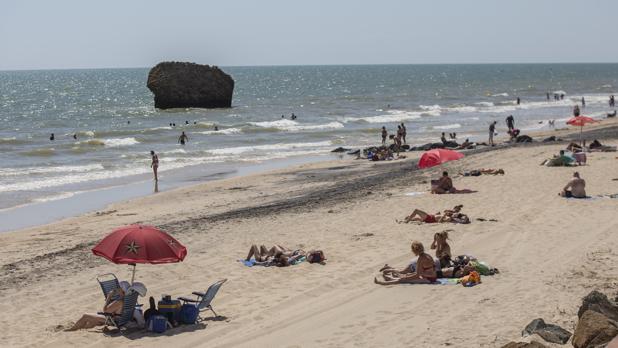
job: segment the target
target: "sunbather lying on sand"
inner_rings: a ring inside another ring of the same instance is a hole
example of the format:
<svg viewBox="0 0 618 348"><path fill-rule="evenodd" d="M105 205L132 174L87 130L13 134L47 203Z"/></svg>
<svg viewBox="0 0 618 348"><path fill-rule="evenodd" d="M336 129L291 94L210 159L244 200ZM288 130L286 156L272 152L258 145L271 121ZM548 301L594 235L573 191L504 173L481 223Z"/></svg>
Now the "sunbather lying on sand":
<svg viewBox="0 0 618 348"><path fill-rule="evenodd" d="M425 212L419 209L416 209L408 216L402 221L397 221L407 223L417 221L415 222L432 223L446 223L448 222L465 224L470 223L469 217L461 212L460 211L463 205L457 205L451 210L448 209L443 212L439 212L433 215Z"/></svg>
<svg viewBox="0 0 618 348"><path fill-rule="evenodd" d="M389 275L383 273L384 280L378 280L378 277L374 278L374 283L382 285L386 285L404 283L431 283L436 281L437 277L434 261L430 254L425 253L423 244L417 241L413 241L411 245L411 249L414 255L418 256L415 272L401 273L392 273Z"/></svg>
<svg viewBox="0 0 618 348"><path fill-rule="evenodd" d="M305 259L311 263L323 263L326 259L323 252L320 250L313 250L306 252L300 249L292 250L280 245L275 245L269 249L262 244L258 249L257 245L252 245L247 256L246 261L250 261L253 256L257 264L266 265L274 265L282 267L296 264L303 261Z"/></svg>
<svg viewBox="0 0 618 348"><path fill-rule="evenodd" d="M474 148L476 144L474 143L469 141L469 139L466 139L463 143L456 148L461 150L463 149L467 149Z"/></svg>
<svg viewBox="0 0 618 348"><path fill-rule="evenodd" d="M610 152L614 152L617 150L616 146L609 146L601 144L596 138L594 141L590 143L589 147L590 151L595 151Z"/></svg>
<svg viewBox="0 0 618 348"><path fill-rule="evenodd" d="M448 172L444 171L441 178L435 181L432 181L432 185L431 192L432 194L459 193L471 193L475 191L472 191L467 189L459 190L454 187L451 179L448 175Z"/></svg>
<svg viewBox="0 0 618 348"><path fill-rule="evenodd" d="M483 168L479 170L472 170L468 172L461 173L461 172L458 174L465 176L479 176L483 174L488 175L504 175L505 173L503 169L489 169Z"/></svg>

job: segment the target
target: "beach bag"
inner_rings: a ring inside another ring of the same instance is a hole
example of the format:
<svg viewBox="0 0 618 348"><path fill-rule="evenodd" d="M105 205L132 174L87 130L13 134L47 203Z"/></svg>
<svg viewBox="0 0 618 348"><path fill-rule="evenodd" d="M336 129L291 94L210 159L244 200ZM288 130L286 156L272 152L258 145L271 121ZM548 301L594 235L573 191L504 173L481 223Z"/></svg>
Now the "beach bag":
<svg viewBox="0 0 618 348"><path fill-rule="evenodd" d="M307 261L310 263L321 263L327 260L326 259L326 258L323 252L324 251L318 250L316 251L310 252L308 256L307 257Z"/></svg>
<svg viewBox="0 0 618 348"><path fill-rule="evenodd" d="M183 304L180 311L180 321L184 324L195 324L196 321L198 317L199 312L198 307L192 304Z"/></svg>
<svg viewBox="0 0 618 348"><path fill-rule="evenodd" d="M167 327L169 324L166 317L161 315L155 315L151 317L150 316L149 321L148 330L152 332L159 333L163 333L166 331Z"/></svg>
<svg viewBox="0 0 618 348"><path fill-rule="evenodd" d="M490 267L484 262L472 261L470 263L480 275L484 275L485 276L490 275Z"/></svg>

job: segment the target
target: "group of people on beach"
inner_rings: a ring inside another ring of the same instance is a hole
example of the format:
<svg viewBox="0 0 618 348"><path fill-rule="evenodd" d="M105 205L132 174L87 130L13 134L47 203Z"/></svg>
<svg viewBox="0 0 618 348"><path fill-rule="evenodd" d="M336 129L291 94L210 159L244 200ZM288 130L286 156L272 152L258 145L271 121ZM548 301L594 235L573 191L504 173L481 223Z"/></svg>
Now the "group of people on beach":
<svg viewBox="0 0 618 348"><path fill-rule="evenodd" d="M403 122L401 124L397 126L397 130L395 134L391 134L389 138L393 140L396 147L400 147L403 144L407 144L406 138L407 134L407 129ZM382 144L382 145L386 145L386 141L389 136L389 134L384 125L381 130Z"/></svg>
<svg viewBox="0 0 618 348"><path fill-rule="evenodd" d="M374 278L374 283L382 285L387 285L407 283L408 284L429 284L434 283L440 278L457 278L464 282L468 280L465 278L476 272L477 278L479 273L489 275L498 273L498 270L490 267L473 257L468 255L464 255L453 257L449 243L449 230L445 230L434 234L434 239L431 245L431 249L435 251L435 257L427 253L423 244L418 241L411 242L411 250L416 258L403 268L398 269L386 264L379 270L383 279Z"/></svg>

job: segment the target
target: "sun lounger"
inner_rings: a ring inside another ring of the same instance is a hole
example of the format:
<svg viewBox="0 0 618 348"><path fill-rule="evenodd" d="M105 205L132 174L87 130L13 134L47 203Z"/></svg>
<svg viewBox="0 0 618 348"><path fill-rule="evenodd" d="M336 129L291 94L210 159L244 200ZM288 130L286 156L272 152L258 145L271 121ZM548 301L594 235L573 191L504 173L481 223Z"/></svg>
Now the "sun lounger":
<svg viewBox="0 0 618 348"><path fill-rule="evenodd" d="M104 315L106 319L105 321L105 325L112 325L119 329L119 330L127 324L133 319L134 313L137 303L139 293L135 291L129 291L124 297L124 301L121 315L115 315L107 313L99 312L98 315Z"/></svg>
<svg viewBox="0 0 618 348"><path fill-rule="evenodd" d="M177 298L182 301L186 304L187 303L195 304L201 314L202 310L208 310L212 311L216 318L218 317L217 313L213 309L211 304L219 289L228 279L223 279L213 284L209 287L205 293L199 292L193 292L192 294L196 296L196 299L192 299L184 297ZM199 314L198 318L204 320Z"/></svg>
<svg viewBox="0 0 618 348"><path fill-rule="evenodd" d="M97 280L103 292L104 297L107 298L107 295L112 291L120 287L119 281L115 275L111 273L106 273L108 274L104 274L97 276ZM118 298L114 299L115 300Z"/></svg>

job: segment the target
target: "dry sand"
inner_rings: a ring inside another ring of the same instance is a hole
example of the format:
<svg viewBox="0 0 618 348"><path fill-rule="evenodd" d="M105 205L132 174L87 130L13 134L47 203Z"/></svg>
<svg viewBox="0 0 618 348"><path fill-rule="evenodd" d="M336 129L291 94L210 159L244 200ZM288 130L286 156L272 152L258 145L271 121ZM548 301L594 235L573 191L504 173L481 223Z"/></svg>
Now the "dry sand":
<svg viewBox="0 0 618 348"><path fill-rule="evenodd" d="M496 347L519 337L524 326L537 316L573 331L580 298L595 288L607 292L616 288L618 272L616 199L567 200L556 195L576 169L539 167L540 162L563 148L565 144L539 144L476 152L457 162L421 171L414 171L414 159L379 163L346 159L202 184L112 205L100 214L93 213L26 230L0 234L0 303L4 313L0 319L1 346L90 347L192 347L197 346L220 347L339 347L343 346ZM163 293L181 297L223 278L228 279L213 303L222 320L207 320L197 325L176 328L160 335L138 332L108 335L97 329L74 332L60 331L85 313L98 311L104 299L94 277L111 271L123 279L130 277L129 266L112 264L89 253L90 248L115 227L132 223L154 224L165 229L188 247L188 256L183 263L166 265L138 265L137 279L148 286L148 295L158 299ZM483 278L483 283L475 287L424 285L377 286L372 282L382 264L405 266L412 257L409 248L411 240L420 240L428 247L435 232L451 228L451 248L455 254L472 254L500 269L500 275ZM329 262L324 266L305 263L287 268L248 268L238 262L253 243L324 250ZM587 166L576 168L587 181L589 195L618 193L617 153L590 153ZM447 168L451 173L484 167L504 168L505 176L454 177L455 186L479 191L472 194L407 196L403 193L428 191L428 180ZM468 225L420 225L395 223L416 208L433 212L461 204L474 222ZM618 144L616 127L601 131L610 144ZM499 222L480 222L475 218L495 218Z"/></svg>

